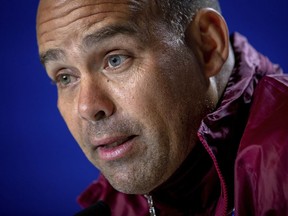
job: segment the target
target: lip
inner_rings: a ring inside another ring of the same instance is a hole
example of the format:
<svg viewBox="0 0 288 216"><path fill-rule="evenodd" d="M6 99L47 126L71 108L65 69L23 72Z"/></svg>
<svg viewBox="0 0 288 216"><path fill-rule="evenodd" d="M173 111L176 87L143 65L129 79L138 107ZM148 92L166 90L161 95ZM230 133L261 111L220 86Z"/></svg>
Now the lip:
<svg viewBox="0 0 288 216"><path fill-rule="evenodd" d="M111 137L99 140L94 140L93 144L95 147L97 153L100 160L106 161L110 161L122 158L129 154L133 146L134 140L136 136L134 135L130 135L132 136L127 136Z"/></svg>

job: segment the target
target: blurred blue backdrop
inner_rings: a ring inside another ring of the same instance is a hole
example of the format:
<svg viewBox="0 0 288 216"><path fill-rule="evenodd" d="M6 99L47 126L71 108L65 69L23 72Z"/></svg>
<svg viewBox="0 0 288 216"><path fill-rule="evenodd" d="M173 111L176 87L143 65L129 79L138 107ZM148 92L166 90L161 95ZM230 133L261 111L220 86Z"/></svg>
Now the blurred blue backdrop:
<svg viewBox="0 0 288 216"><path fill-rule="evenodd" d="M56 108L56 89L50 82L38 60L35 27L35 19L38 0L12 0L6 1L2 0L0 4L0 67L2 81L0 85L0 139L0 216L16 215L43 216L72 215L80 209L76 202L76 198L81 191L98 176L98 171L89 163L68 131ZM268 1L244 0L222 1L223 14L226 18L231 32L237 31L247 36L252 44L276 63L280 63L286 72L288 68L288 30L287 26L288 18L288 0L282 0Z"/></svg>

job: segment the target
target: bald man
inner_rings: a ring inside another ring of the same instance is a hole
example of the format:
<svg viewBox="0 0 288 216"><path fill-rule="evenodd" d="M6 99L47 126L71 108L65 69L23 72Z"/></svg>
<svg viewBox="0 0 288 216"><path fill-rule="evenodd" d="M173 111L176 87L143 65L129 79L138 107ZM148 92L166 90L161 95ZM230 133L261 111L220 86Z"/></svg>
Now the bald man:
<svg viewBox="0 0 288 216"><path fill-rule="evenodd" d="M55 82L58 90L58 108L72 134L91 163L101 171L98 181L91 184L79 198L79 202L83 207L87 207L101 200L108 204L113 215L128 216L165 215L233 215L235 210L236 215L288 215L288 161L286 156L288 152L288 99L288 80L280 68L274 65L254 49L242 35L234 34L229 38L227 25L221 14L218 2L214 0L167 1L161 0L148 1L124 0L113 1L97 0L68 1L64 0L40 0L37 19L37 35L40 57L49 77Z"/></svg>

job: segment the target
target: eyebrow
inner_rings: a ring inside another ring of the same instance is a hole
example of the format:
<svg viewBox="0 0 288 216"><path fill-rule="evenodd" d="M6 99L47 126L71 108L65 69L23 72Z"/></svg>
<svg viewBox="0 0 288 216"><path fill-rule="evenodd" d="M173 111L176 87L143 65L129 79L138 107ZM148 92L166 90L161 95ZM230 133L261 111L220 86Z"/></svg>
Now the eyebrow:
<svg viewBox="0 0 288 216"><path fill-rule="evenodd" d="M115 25L104 27L84 37L83 41L82 42L84 49L88 49L95 45L96 44L106 39L111 38L115 36L120 34L129 35L133 35L135 36L138 31L134 24L130 25ZM64 51L60 49L49 49L49 50L41 54L40 55L40 59L41 63L45 66L48 62L55 61L63 60L64 59L66 55Z"/></svg>
<svg viewBox="0 0 288 216"><path fill-rule="evenodd" d="M48 62L52 61L56 61L63 60L65 57L65 52L63 50L59 49L50 49L44 53L41 53L40 55L40 59L41 63L45 66Z"/></svg>

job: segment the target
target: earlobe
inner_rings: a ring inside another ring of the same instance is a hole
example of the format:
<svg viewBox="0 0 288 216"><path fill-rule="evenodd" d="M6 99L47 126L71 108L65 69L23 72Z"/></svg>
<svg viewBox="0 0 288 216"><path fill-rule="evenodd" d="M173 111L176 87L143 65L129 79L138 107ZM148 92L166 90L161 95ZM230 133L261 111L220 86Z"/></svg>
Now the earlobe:
<svg viewBox="0 0 288 216"><path fill-rule="evenodd" d="M219 13L212 9L205 8L198 11L192 21L188 26L185 33L185 38L186 42L194 52L199 61L201 67L206 78L208 78L217 75L220 71L223 65L226 61L228 57L229 47L229 40L228 31L226 23L224 19Z"/></svg>

